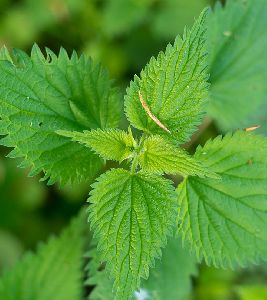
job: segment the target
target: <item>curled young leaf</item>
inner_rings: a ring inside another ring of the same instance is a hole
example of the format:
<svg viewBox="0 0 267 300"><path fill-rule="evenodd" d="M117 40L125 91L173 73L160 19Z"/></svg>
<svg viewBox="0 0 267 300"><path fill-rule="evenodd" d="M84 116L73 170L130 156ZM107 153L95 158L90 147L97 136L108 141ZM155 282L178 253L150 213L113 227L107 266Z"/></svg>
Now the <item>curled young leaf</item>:
<svg viewBox="0 0 267 300"><path fill-rule="evenodd" d="M185 176L191 175L192 176L206 177L219 178L218 176L198 160L188 154L182 149L166 141L163 137L159 136L151 136L144 140L143 148L139 156L138 161L142 169L147 172L156 173L179 174Z"/></svg>
<svg viewBox="0 0 267 300"><path fill-rule="evenodd" d="M130 128L128 133L122 130L116 129L106 129L104 130L98 129L96 130L86 131L82 132L60 131L56 131L59 135L71 138L73 141L78 142L92 149L95 153L99 155L104 159L122 161L126 159L131 158L136 147L136 143L131 133Z"/></svg>

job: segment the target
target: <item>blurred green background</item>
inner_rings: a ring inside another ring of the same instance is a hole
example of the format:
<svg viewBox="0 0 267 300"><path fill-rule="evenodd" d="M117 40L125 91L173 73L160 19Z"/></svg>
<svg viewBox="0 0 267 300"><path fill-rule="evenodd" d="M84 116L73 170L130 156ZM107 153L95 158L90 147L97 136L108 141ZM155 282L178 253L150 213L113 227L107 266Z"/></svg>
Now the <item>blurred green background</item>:
<svg viewBox="0 0 267 300"><path fill-rule="evenodd" d="M109 72L123 91L135 73L139 73L151 56L156 54L165 48L167 43L173 41L174 37L182 32L185 25L190 26L203 8L208 5L214 5L214 0L33 0L0 0L0 46L20 48L30 53L34 41L42 48L49 47L57 53L62 45L70 53L74 49L79 53L85 53L108 68ZM58 233L64 226L79 210L85 203L89 189L89 183L74 187L66 186L62 188L55 186L48 187L36 177L32 178L27 177L27 170L17 168L19 161L6 159L7 150L0 147L0 274L13 266L26 250L35 249L37 243L44 240L52 233ZM237 272L218 270L201 265L198 277L194 278L194 288L191 299L220 300L232 299L255 300L267 300L267 267L255 267L248 270L241 270ZM217 135L218 131L214 126L210 126L205 132L200 142L204 141L207 137Z"/></svg>

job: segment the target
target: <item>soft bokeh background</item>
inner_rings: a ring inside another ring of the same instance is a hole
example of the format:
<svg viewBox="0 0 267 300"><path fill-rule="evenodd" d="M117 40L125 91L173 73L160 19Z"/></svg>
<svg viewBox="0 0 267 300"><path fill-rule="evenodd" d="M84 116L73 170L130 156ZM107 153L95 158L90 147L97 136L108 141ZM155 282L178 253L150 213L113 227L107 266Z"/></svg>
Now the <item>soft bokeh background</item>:
<svg viewBox="0 0 267 300"><path fill-rule="evenodd" d="M64 0L0 0L0 46L4 45L23 49L29 53L34 41L42 48L49 47L57 53L62 45L70 53L74 49L79 53L83 52L104 64L123 91L134 74L139 72L152 55L156 55L161 50L165 48L167 43L173 40L176 35L182 32L185 25L190 26L194 19L205 6L214 4L214 0ZM36 177L32 178L27 178L27 170L17 168L19 161L6 159L7 149L0 148L0 274L5 270L11 268L26 250L35 249L37 243L41 240L45 240L50 234L59 232L73 215L77 213L86 200L89 189L89 183L74 187L47 186ZM267 299L266 289L267 281L267 268L261 267L255 267L250 270L241 270L237 272L217 270L203 266L199 271L199 276L194 279L194 290L191 299L220 300L226 299L261 300ZM217 134L216 128L212 125L205 131L203 139Z"/></svg>

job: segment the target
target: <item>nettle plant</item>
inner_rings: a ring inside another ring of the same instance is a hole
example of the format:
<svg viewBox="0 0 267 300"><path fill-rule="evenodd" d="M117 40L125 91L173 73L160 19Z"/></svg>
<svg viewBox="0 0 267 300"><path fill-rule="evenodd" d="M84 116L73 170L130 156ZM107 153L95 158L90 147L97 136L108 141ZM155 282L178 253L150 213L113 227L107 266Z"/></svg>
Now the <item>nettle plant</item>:
<svg viewBox="0 0 267 300"><path fill-rule="evenodd" d="M23 157L22 167L31 167L30 176L43 172L48 184L69 182L73 184L94 178L102 170L107 160L118 161L118 167L110 169L97 178L90 193L88 211L90 224L98 248L91 255L93 266L89 268L89 282L100 286L113 284L113 292L101 297L96 293L89 299L131 299L136 291L147 284L140 282L141 278L148 278L150 268L161 255L161 248L167 244L180 243L200 260L220 268L231 268L267 260L267 139L251 130L236 130L208 141L203 147L199 146L193 155L189 155L183 148L201 123L209 101L216 104L207 108L215 114L220 105L218 99L224 99L232 91L230 87L244 85L244 90L255 91L257 100L265 94L260 84L253 90L246 80L242 81L235 72L243 72L235 60L240 58L232 54L240 53L240 47L246 54L257 50L243 47L248 43L254 43L249 38L253 28L266 29L266 1L257 1L257 6L251 1L231 0L224 9L219 4L213 14L205 10L195 22L191 30L185 30L182 38L178 36L173 45L169 44L164 52L151 59L140 75L135 77L126 91L124 110L130 125L128 130L117 129L121 118L121 105L119 92L102 67L83 55L79 57L74 51L70 58L62 48L58 56L47 48L45 57L38 47L34 46L30 57L20 50L9 51L4 47L1 52L0 75L0 106L2 145L13 148L8 157ZM171 178L170 174L184 176L177 188ZM244 28L239 28L241 15L251 22ZM98 268L100 262L105 262L106 278ZM262 36L255 44L266 43L266 37ZM231 61L235 68L230 81ZM209 94L209 72L211 72L211 85ZM222 115L221 123L226 124L226 117ZM68 245L66 241L62 248L63 254ZM8 284L3 281L2 292ZM175 240L173 236L174 231L179 238ZM165 294L165 299L175 299ZM239 114L237 110L228 114ZM228 82L223 75L228 74ZM61 253L54 254L60 257Z"/></svg>

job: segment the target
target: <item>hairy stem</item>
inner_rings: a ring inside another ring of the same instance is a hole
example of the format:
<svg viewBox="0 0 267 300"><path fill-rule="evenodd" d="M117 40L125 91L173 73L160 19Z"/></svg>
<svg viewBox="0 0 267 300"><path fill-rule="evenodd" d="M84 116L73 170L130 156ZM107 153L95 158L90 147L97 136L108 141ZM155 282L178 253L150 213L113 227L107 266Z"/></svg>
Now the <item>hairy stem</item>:
<svg viewBox="0 0 267 300"><path fill-rule="evenodd" d="M137 147L136 148L135 155L132 162L131 168L131 172L132 174L135 173L138 165L138 161L139 155L141 151L143 148L143 143L146 138L147 135L144 133L143 133L140 139Z"/></svg>

